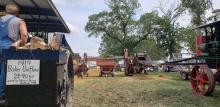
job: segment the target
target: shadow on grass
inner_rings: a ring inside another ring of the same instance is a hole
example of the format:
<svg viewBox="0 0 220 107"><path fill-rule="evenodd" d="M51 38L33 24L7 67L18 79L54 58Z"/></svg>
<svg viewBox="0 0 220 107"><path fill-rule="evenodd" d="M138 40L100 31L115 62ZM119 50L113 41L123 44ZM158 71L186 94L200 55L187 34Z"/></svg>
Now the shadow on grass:
<svg viewBox="0 0 220 107"><path fill-rule="evenodd" d="M99 77L101 76L97 76L93 75L94 76L87 76L90 77Z"/></svg>

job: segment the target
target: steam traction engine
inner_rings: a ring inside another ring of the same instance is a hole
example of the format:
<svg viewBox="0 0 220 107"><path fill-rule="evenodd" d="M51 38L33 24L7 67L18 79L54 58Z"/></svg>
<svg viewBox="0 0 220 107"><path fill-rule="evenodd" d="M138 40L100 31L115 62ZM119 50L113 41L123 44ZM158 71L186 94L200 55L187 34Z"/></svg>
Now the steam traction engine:
<svg viewBox="0 0 220 107"><path fill-rule="evenodd" d="M220 39L220 21L216 21L216 22L205 25L198 27L198 29L201 29L200 34L196 38L196 62L194 67L190 73L190 78L192 87L195 92L201 95L209 95L214 91L215 85L215 81L219 81L220 82ZM204 64L199 64L201 63L206 63ZM215 71L213 70L214 68L215 70Z"/></svg>
<svg viewBox="0 0 220 107"><path fill-rule="evenodd" d="M151 62L149 57L148 57L146 53L136 53L133 58L129 58L128 55L128 49L124 49L124 61L125 71L125 75L132 75L138 73L142 73L143 70L144 72L144 73L148 73L144 69L151 66Z"/></svg>
<svg viewBox="0 0 220 107"><path fill-rule="evenodd" d="M193 67L191 71L189 73L189 77L191 84L193 90L199 95L204 95L206 96L211 95L215 88L215 85L216 81L220 82L220 21L217 21L212 23L201 26L198 27L198 33L196 37L196 54L194 57L177 61L166 63L164 64L169 65L193 65ZM188 60L193 60L196 62L194 63L179 63Z"/></svg>

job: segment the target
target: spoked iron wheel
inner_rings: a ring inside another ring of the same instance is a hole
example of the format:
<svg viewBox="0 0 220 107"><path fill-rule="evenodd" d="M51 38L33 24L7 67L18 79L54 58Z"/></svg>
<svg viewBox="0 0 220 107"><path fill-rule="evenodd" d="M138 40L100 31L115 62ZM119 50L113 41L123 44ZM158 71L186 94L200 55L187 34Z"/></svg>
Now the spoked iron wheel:
<svg viewBox="0 0 220 107"><path fill-rule="evenodd" d="M193 90L199 95L203 95L207 96L211 95L214 90L215 86L215 82L213 73L212 72L207 66L201 65L203 66L195 66L191 72L190 75L190 79Z"/></svg>

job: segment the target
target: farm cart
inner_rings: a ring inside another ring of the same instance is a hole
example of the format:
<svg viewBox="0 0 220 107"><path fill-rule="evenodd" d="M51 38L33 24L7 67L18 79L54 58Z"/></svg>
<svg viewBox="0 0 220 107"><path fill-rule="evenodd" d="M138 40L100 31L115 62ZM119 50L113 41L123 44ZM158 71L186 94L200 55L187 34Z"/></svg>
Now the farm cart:
<svg viewBox="0 0 220 107"><path fill-rule="evenodd" d="M128 75L126 76L130 75L130 76L137 73L143 73L141 72L145 71L143 72L147 74L146 70L144 70L145 68L153 66L152 65L150 59L146 53L136 53L133 58L129 58L128 55L128 50L126 49L124 49L124 61L125 71L125 75Z"/></svg>
<svg viewBox="0 0 220 107"><path fill-rule="evenodd" d="M66 43L65 37L63 37L59 46L63 45L63 49L64 50L59 50L25 49L9 49L1 50L1 63L5 64L6 70L6 82L5 99L1 101L1 106L12 107L60 107L71 106L69 98L71 98L71 71L71 59L70 55L71 51L68 44L64 46L67 42ZM52 1L50 0L0 0L0 14L5 10L5 5L12 3L17 4L21 10L20 13L20 17L26 22L27 28L30 33L30 37L37 36L41 37L44 41L49 43L49 38L52 33L56 32L60 32L69 33L70 31L63 20ZM3 74L0 75L3 76Z"/></svg>
<svg viewBox="0 0 220 107"><path fill-rule="evenodd" d="M96 62L97 66L101 67L100 68L100 76L102 77L104 75L111 75L113 78L114 74L115 64L115 59L113 58L105 58L103 59L97 59Z"/></svg>
<svg viewBox="0 0 220 107"><path fill-rule="evenodd" d="M211 95L215 88L215 85L216 81L220 82L220 21L217 21L212 23L201 26L198 27L199 34L198 35L196 38L196 54L194 57L177 61L166 63L164 64L175 65L194 65L193 69L189 72L189 77L191 84L192 88L197 94L206 96ZM181 62L186 61L188 60L194 60L194 63L183 63Z"/></svg>

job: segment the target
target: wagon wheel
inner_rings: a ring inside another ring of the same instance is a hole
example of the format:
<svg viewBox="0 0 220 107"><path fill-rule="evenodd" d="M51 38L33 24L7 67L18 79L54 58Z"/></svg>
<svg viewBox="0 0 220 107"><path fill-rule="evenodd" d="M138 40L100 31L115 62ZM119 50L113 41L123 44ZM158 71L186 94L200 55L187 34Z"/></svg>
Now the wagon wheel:
<svg viewBox="0 0 220 107"><path fill-rule="evenodd" d="M87 69L86 72L86 76L89 77L89 74Z"/></svg>
<svg viewBox="0 0 220 107"><path fill-rule="evenodd" d="M188 80L188 75L190 75L186 72L180 71L180 79L183 80Z"/></svg>
<svg viewBox="0 0 220 107"><path fill-rule="evenodd" d="M102 69L100 69L100 75L98 76L102 77L103 76Z"/></svg>
<svg viewBox="0 0 220 107"><path fill-rule="evenodd" d="M66 82L66 88L67 86L66 91L66 105L65 103L64 107L72 107L72 92L73 90L72 85L72 81L70 77L68 80L68 82Z"/></svg>
<svg viewBox="0 0 220 107"><path fill-rule="evenodd" d="M191 85L194 91L199 95L203 95L207 96L211 95L214 90L215 87L215 83L214 76L211 70L206 66L195 66L192 71L191 70L190 77Z"/></svg>
<svg viewBox="0 0 220 107"><path fill-rule="evenodd" d="M58 90L57 101L59 105L59 107L66 107L66 105L64 93L65 93L64 90L65 86L64 85L64 81L66 80L61 81L63 82L58 81Z"/></svg>
<svg viewBox="0 0 220 107"><path fill-rule="evenodd" d="M112 77L114 77L114 74L112 74Z"/></svg>
<svg viewBox="0 0 220 107"><path fill-rule="evenodd" d="M126 77L127 76L130 75L128 73L128 69L126 67L124 72Z"/></svg>
<svg viewBox="0 0 220 107"><path fill-rule="evenodd" d="M129 67L130 66L126 65L124 70L125 76L129 76Z"/></svg>

